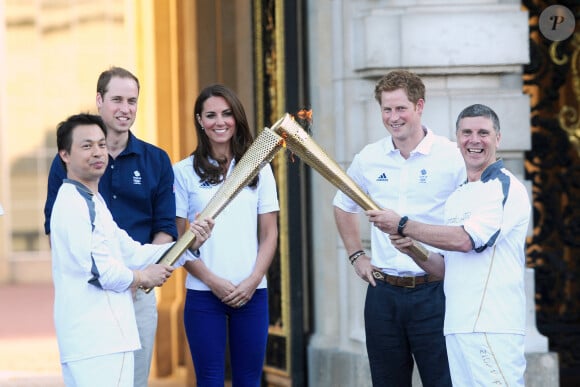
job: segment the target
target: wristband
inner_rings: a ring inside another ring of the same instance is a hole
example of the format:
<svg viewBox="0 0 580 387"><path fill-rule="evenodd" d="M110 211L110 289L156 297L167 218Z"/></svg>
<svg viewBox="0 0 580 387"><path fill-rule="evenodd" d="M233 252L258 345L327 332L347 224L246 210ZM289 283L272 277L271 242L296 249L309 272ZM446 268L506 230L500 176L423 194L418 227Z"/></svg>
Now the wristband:
<svg viewBox="0 0 580 387"><path fill-rule="evenodd" d="M406 237L405 236L403 232L404 227L405 227L408 220L408 216L403 216L398 223L397 232L400 236Z"/></svg>
<svg viewBox="0 0 580 387"><path fill-rule="evenodd" d="M360 256L365 255L365 254L364 250L359 250L349 256L349 260L352 266L354 263Z"/></svg>

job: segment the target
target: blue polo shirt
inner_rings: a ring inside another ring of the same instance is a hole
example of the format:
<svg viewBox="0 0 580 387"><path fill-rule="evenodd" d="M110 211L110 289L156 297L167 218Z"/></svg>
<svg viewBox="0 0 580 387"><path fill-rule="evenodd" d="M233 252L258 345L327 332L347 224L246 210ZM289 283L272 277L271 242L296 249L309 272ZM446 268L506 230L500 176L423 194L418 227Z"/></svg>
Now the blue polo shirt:
<svg viewBox="0 0 580 387"><path fill-rule="evenodd" d="M165 151L153 145L138 139L130 132L127 147L114 159L109 156L109 162L106 170L99 183L99 192L104 199L118 226L123 229L135 240L141 243L150 243L154 235L159 232L164 232L177 239L177 231L175 221L176 211L174 189L174 175L170 159ZM50 218L58 190L66 176L66 172L58 155L56 155L51 166L48 179L47 198L44 209L45 217L44 225L46 234L50 234Z"/></svg>

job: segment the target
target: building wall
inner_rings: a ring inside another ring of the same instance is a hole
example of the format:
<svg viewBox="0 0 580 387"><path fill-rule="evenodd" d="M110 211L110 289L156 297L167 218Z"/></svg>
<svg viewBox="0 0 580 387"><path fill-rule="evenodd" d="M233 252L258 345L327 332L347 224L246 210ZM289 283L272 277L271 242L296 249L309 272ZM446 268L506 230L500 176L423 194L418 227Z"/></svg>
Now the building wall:
<svg viewBox="0 0 580 387"><path fill-rule="evenodd" d="M8 171L6 159L2 155L6 154L6 129L5 110L6 90L5 86L6 82L6 77L3 64L6 63L5 38L5 29L0 26L0 181L5 182L8 175ZM5 207L9 199L8 184L0 183L0 206L2 206L2 213L0 216L0 283L6 282L9 276L7 255L11 248L11 244L8 235L7 219L9 215L6 214ZM4 20L5 14L5 6L4 2L0 2L0 20Z"/></svg>
<svg viewBox="0 0 580 387"><path fill-rule="evenodd" d="M123 0L109 0L90 2L80 0L62 1L2 1L0 59L0 107L1 111L0 132L1 143L0 164L0 200L6 213L1 220L0 283L28 283L51 282L49 245L43 229L44 218L43 211L48 170L56 151L55 126L68 116L82 111L95 113L96 80L100 72L112 65L119 65L135 71L135 37L125 11L127 3Z"/></svg>

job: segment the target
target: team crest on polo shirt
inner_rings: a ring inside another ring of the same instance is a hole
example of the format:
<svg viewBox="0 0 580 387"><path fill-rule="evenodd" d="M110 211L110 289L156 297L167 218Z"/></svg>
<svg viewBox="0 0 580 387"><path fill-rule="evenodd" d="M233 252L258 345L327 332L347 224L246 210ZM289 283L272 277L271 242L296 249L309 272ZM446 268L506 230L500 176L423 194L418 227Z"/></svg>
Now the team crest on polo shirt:
<svg viewBox="0 0 580 387"><path fill-rule="evenodd" d="M136 185L141 185L142 183L142 178L140 172L137 170L136 169L133 173L133 184Z"/></svg>
<svg viewBox="0 0 580 387"><path fill-rule="evenodd" d="M420 172L419 177L419 183L426 183L427 181L427 171L424 169L423 168Z"/></svg>

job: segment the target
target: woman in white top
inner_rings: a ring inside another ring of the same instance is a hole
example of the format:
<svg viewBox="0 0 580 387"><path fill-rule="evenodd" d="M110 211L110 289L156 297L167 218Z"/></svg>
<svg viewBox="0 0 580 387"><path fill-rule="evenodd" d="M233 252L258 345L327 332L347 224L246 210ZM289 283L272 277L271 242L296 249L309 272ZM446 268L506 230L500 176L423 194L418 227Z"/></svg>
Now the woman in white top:
<svg viewBox="0 0 580 387"><path fill-rule="evenodd" d="M278 233L277 218L279 207L275 182L271 167L267 165L252 182L237 195L220 214L212 231L212 237L201 247L199 257L185 265L189 274L186 281L187 291L184 314L184 324L199 386L224 386L226 341L230 347L233 386L259 386L264 362L269 323L266 275L276 250ZM185 232L187 222L192 222L218 190L253 141L243 106L233 91L217 83L202 90L195 103L194 116L198 145L191 155L175 165L176 220L179 234Z"/></svg>

